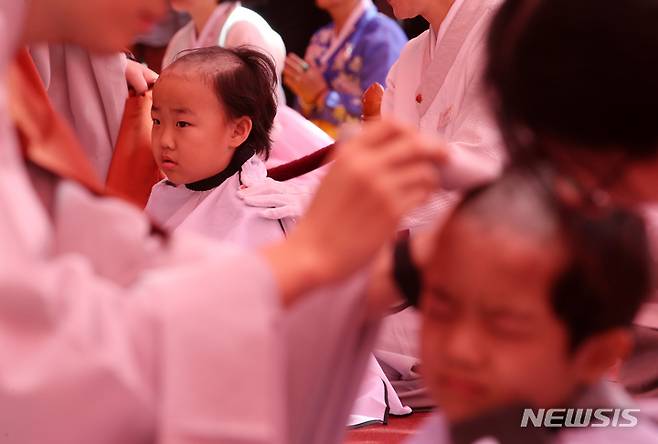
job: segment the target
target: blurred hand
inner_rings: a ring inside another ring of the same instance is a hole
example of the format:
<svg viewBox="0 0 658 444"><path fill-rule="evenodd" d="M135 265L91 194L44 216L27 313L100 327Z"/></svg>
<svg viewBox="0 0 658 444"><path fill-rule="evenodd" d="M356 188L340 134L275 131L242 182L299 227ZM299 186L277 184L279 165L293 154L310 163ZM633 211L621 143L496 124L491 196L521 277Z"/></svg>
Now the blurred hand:
<svg viewBox="0 0 658 444"><path fill-rule="evenodd" d="M303 291L344 278L367 264L393 236L402 216L425 201L432 191L439 187L438 167L446 159L446 152L441 141L430 136L420 135L415 128L409 128L390 121L370 123L361 133L339 145L333 165L321 184L305 215L285 243L269 248L265 253L272 265L282 290L284 303L290 303Z"/></svg>
<svg viewBox="0 0 658 444"><path fill-rule="evenodd" d="M128 59L126 67L126 80L130 90L135 95L142 95L153 85L158 78L158 74L151 70L147 67L135 61Z"/></svg>
<svg viewBox="0 0 658 444"><path fill-rule="evenodd" d="M323 93L328 90L328 86L319 68L312 63L304 60L295 54L291 52L286 59L284 70L284 84L290 88L302 101L308 104L314 104Z"/></svg>

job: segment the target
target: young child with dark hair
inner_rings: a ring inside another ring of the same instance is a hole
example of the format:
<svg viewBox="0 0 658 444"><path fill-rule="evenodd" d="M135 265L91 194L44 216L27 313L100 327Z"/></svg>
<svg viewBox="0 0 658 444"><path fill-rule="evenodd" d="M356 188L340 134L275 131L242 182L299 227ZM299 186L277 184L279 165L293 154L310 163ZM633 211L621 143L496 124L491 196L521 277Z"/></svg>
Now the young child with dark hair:
<svg viewBox="0 0 658 444"><path fill-rule="evenodd" d="M276 111L276 77L274 65L270 58L261 52L247 48L228 49L219 47L210 47L187 52L166 68L154 86L152 114L153 123L152 147L156 162L167 178L154 186L146 208L147 213L166 228L191 230L220 239L239 243L246 246L259 246L280 238L283 233L283 222L274 220L267 220L259 215L258 209L246 206L236 195L240 187L256 185L266 179L265 163L270 151L270 133Z"/></svg>
<svg viewBox="0 0 658 444"><path fill-rule="evenodd" d="M616 412L610 410L597 414L609 417L608 427L599 427L607 421L582 411L580 420L586 424L578 428L536 427L529 419L523 428L523 408L532 409L532 419L541 414L540 409L637 408L621 386L606 381L605 375L631 350L631 324L641 305L648 299L651 287L649 253L643 220L625 211L611 208L573 208L555 196L551 176L533 168L532 173L513 170L494 183L469 194L453 212L434 241L433 250L420 272L423 281L420 302L423 320L421 354L425 381L439 409L410 443L470 443L488 437L499 443L581 442L604 443L658 443L658 428L642 411ZM563 410L551 423L573 422Z"/></svg>
<svg viewBox="0 0 658 444"><path fill-rule="evenodd" d="M179 55L187 50L212 46L231 48L246 46L256 49L268 55L274 63L277 81L276 92L278 104L278 112L274 120L272 131L272 153L267 163L268 167L277 166L304 156L333 143L333 139L294 110L287 106L281 79L286 53L285 45L280 35L256 12L242 5L241 1L227 0L172 0L172 6L176 11L190 13L191 21L171 38L163 62L163 68L174 62ZM319 174L324 174L324 170L307 175L297 182L316 185Z"/></svg>

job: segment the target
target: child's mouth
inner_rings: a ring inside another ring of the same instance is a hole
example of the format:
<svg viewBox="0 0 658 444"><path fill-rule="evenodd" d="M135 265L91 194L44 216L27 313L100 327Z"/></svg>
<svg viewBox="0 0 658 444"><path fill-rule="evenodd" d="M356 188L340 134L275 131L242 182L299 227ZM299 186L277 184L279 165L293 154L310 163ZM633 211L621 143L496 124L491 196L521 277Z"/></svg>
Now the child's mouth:
<svg viewBox="0 0 658 444"><path fill-rule="evenodd" d="M163 159L161 163L162 169L168 170L172 169L177 166L177 163L169 159Z"/></svg>
<svg viewBox="0 0 658 444"><path fill-rule="evenodd" d="M484 386L477 382L464 378L444 375L441 379L441 385L443 390L448 391L454 394L456 393L465 396L480 396L485 391Z"/></svg>

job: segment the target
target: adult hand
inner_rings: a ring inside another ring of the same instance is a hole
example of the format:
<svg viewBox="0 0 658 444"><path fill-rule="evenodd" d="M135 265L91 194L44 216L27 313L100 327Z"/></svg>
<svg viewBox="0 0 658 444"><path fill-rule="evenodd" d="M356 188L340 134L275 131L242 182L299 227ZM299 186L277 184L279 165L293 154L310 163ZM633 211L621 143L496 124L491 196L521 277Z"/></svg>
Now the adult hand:
<svg viewBox="0 0 658 444"><path fill-rule="evenodd" d="M389 120L370 124L359 134L337 147L334 164L321 184L306 214L285 242L265 250L265 256L270 261L281 290L284 304L292 303L305 290L344 278L361 267L365 266L393 235L402 216L425 201L429 194L439 186L438 167L447 156L442 142L430 136L420 135L415 128L404 127Z"/></svg>
<svg viewBox="0 0 658 444"><path fill-rule="evenodd" d="M307 104L314 104L328 89L327 84L319 68L312 63L304 60L295 54L291 52L286 59L284 70L284 84L290 88L301 100Z"/></svg>
<svg viewBox="0 0 658 444"><path fill-rule="evenodd" d="M126 80L130 90L136 95L142 95L153 85L158 78L158 74L151 70L147 67L133 60L128 59L126 67Z"/></svg>
<svg viewBox="0 0 658 444"><path fill-rule="evenodd" d="M265 180L257 184L240 189L237 193L238 197L244 201L248 206L257 207L261 208L260 214L267 219L298 218L304 214L314 192L310 188L288 182L279 182L267 177Z"/></svg>

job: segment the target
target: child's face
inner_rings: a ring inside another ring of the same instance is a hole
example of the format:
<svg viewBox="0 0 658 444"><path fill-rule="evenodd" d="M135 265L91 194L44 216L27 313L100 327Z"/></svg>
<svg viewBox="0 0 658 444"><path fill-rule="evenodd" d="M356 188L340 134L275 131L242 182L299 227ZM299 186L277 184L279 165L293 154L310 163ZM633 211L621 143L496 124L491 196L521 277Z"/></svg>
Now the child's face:
<svg viewBox="0 0 658 444"><path fill-rule="evenodd" d="M236 124L228 116L213 90L200 75L182 75L175 73L164 73L154 87L152 114L153 121L152 138L152 149L157 164L170 181L178 185L197 181L214 175L225 169L229 163L235 150L239 144L235 138Z"/></svg>
<svg viewBox="0 0 658 444"><path fill-rule="evenodd" d="M544 243L512 232L506 228L489 227L468 215L462 215L448 224L441 235L437 250L425 271L425 289L422 302L423 327L422 332L423 374L435 400L450 421L465 420L489 409L522 403L534 406L553 406L569 399L579 383L575 361L569 351L569 339L566 327L556 318L549 300L549 289L563 260L559 240Z"/></svg>

